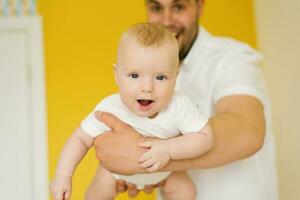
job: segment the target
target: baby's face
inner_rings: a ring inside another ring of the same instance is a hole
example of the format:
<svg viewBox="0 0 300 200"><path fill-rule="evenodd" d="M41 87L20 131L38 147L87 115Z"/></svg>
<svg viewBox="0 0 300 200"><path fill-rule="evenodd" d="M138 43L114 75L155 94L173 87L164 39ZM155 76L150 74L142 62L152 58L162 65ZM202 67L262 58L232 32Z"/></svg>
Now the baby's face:
<svg viewBox="0 0 300 200"><path fill-rule="evenodd" d="M159 112L165 109L169 104L173 94L177 76L179 63L178 58L178 49L170 44L164 44L158 47L142 47L135 43L133 44L129 44L120 54L117 66L115 71L116 81L119 88L120 95L123 102L130 110L139 116L154 118L157 114Z"/></svg>

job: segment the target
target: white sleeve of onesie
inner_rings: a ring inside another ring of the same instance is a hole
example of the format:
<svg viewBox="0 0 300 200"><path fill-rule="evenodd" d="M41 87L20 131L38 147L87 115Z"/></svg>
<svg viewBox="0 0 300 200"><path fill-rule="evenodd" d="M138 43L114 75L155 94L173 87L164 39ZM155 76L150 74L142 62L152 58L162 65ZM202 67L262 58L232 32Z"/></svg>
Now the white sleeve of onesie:
<svg viewBox="0 0 300 200"><path fill-rule="evenodd" d="M96 119L95 114L96 109L88 115L81 123L81 126L84 131L89 135L93 137L95 137L107 131L110 131L111 129L103 123Z"/></svg>
<svg viewBox="0 0 300 200"><path fill-rule="evenodd" d="M178 97L175 103L176 108L176 112L174 116L175 118L175 122L178 127L178 128L182 134L193 133L198 132L207 124L208 120L208 119L201 114L196 107L186 95L180 94L179 96L177 93Z"/></svg>
<svg viewBox="0 0 300 200"><path fill-rule="evenodd" d="M111 106L111 97L108 97L104 99L99 103L97 105L91 113L81 122L81 126L84 131L89 135L93 137L95 137L107 131L111 131L110 127L107 126L96 118L95 116L95 112L98 111L106 111L110 110Z"/></svg>

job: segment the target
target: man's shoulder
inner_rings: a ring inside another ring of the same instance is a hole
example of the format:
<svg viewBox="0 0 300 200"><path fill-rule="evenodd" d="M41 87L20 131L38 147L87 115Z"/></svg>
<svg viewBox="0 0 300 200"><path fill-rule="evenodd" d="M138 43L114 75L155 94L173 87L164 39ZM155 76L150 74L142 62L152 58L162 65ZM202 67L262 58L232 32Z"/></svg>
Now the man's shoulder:
<svg viewBox="0 0 300 200"><path fill-rule="evenodd" d="M228 37L214 36L207 32L203 37L204 43L203 47L198 49L198 58L195 64L201 63L208 66L211 72L215 69L223 69L232 68L233 64L237 62L242 63L251 64L253 67L252 63L260 63L262 59L262 55L249 45L243 42Z"/></svg>
<svg viewBox="0 0 300 200"><path fill-rule="evenodd" d="M241 41L239 41L233 38L221 36L216 36L211 34L204 29L203 32L204 32L203 37L205 49L214 55L222 55L224 56L234 54L240 54L238 53L244 54L244 53L257 55L258 53L257 51L248 44Z"/></svg>
<svg viewBox="0 0 300 200"><path fill-rule="evenodd" d="M224 54L225 55L236 54L241 53L245 53L258 54L256 50L254 49L249 45L240 41L238 41L232 38L226 37L220 37L212 36L211 40L207 43L206 47L212 51L216 51Z"/></svg>

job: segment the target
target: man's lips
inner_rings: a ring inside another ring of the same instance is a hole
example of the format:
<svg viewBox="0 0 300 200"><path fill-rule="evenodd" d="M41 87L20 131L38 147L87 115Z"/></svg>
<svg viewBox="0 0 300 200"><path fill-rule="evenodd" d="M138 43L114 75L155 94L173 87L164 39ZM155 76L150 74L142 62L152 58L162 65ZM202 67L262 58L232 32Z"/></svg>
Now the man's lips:
<svg viewBox="0 0 300 200"><path fill-rule="evenodd" d="M177 40L180 34L179 32L172 32L172 33L175 37Z"/></svg>
<svg viewBox="0 0 300 200"><path fill-rule="evenodd" d="M169 27L169 31L173 33L177 40L179 37L183 32L183 30L182 29L178 29L172 28L174 29L170 28Z"/></svg>

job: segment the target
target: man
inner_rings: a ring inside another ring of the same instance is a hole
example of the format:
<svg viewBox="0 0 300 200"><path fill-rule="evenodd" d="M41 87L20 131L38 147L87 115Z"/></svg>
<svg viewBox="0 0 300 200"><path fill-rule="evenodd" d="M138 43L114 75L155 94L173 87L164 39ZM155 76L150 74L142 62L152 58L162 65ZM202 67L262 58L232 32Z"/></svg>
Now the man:
<svg viewBox="0 0 300 200"><path fill-rule="evenodd" d="M171 161L162 171L171 171L188 170L197 187L197 199L206 200L277 200L277 192L274 150L270 117L270 109L262 76L257 65L261 58L255 51L246 45L229 39L212 37L202 26L198 27L198 21L201 17L204 5L204 0L145 0L149 22L162 24L175 34L180 48L181 69L177 82L177 90L185 92L192 100L200 111L210 118L215 138L215 145L209 153L193 159ZM113 116L103 112L100 116L96 114L97 118L112 128L112 132L100 136L96 141L97 154L103 166L114 173L132 174L146 172L139 168L137 160L145 150L140 148L137 144L144 139L134 130ZM135 196L138 190L132 185L127 183L129 195ZM120 191L123 186L121 181L118 185ZM96 183L90 186L96 190Z"/></svg>

